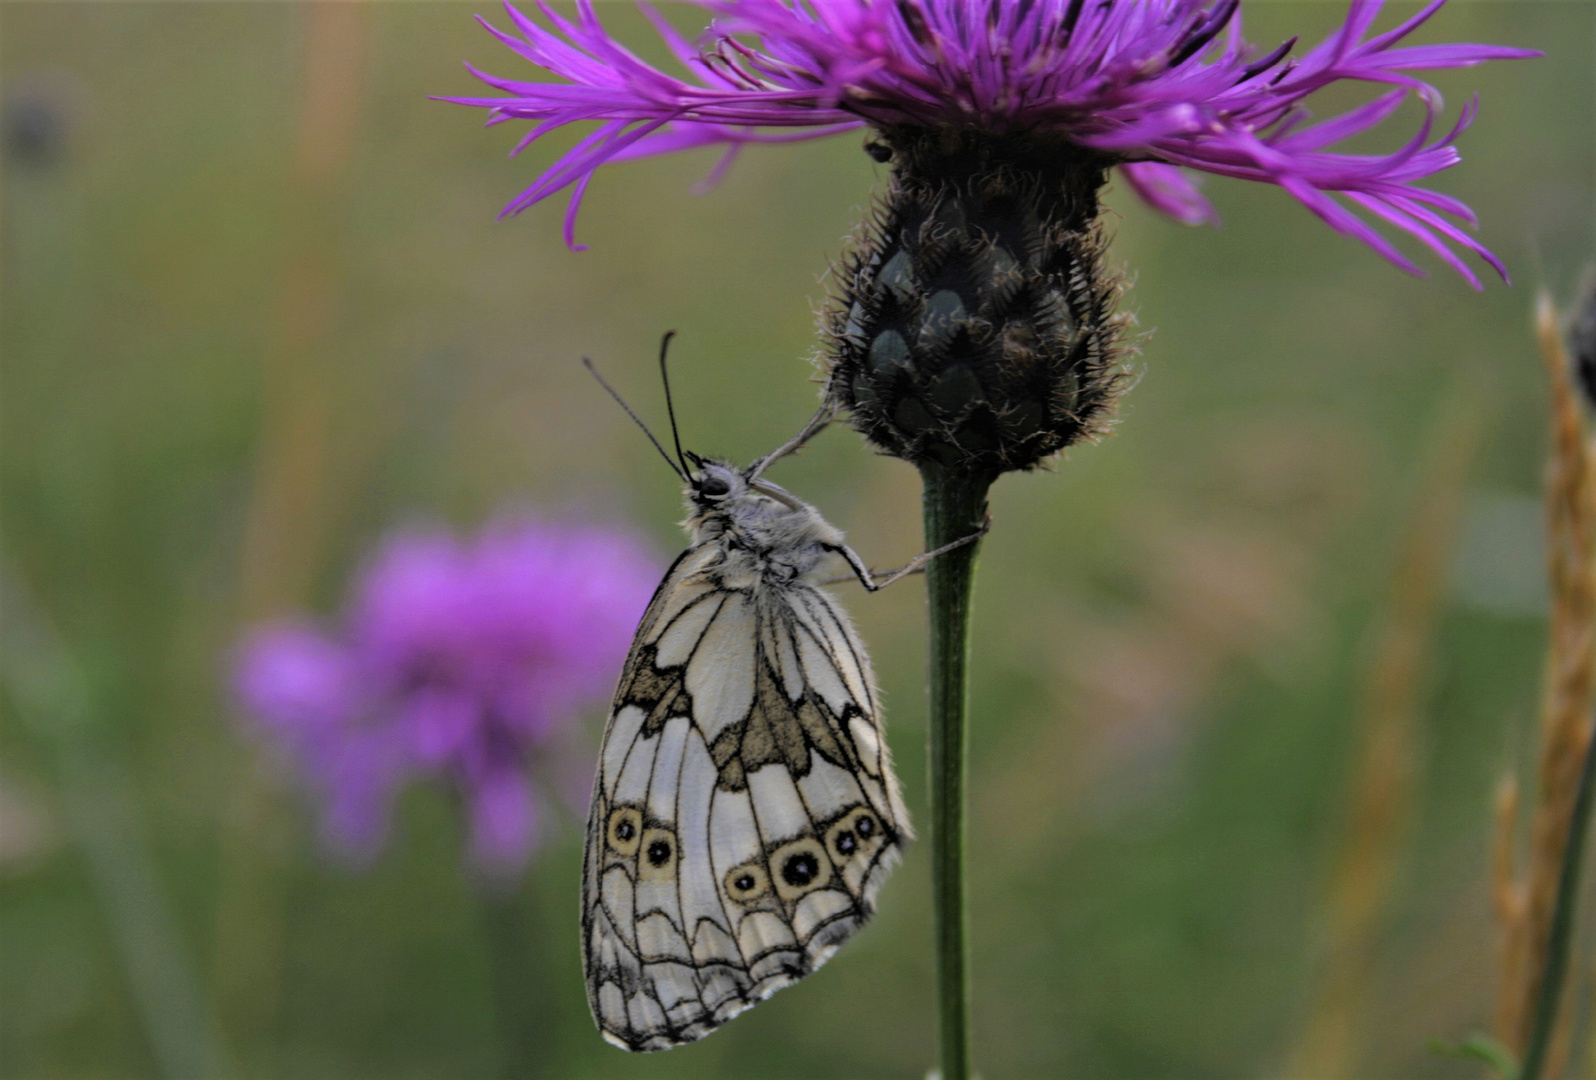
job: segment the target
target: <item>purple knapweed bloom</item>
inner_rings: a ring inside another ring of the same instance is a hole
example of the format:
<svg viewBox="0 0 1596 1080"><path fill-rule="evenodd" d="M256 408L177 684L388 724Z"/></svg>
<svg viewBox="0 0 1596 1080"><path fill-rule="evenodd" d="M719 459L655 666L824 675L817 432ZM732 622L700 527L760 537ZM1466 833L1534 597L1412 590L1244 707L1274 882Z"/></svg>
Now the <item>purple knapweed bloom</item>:
<svg viewBox="0 0 1596 1080"><path fill-rule="evenodd" d="M539 840L539 784L573 786L558 745L583 712L606 702L658 574L655 562L634 538L618 530L525 520L498 523L468 542L441 532L407 532L388 539L361 575L341 628L332 634L302 623L271 624L252 633L239 653L234 682L241 702L263 734L286 746L324 805L323 834L346 853L370 856L382 843L392 801L405 782L424 777L444 778L457 788L469 820L473 862L500 871L520 868Z"/></svg>
<svg viewBox="0 0 1596 1080"><path fill-rule="evenodd" d="M716 143L728 149L717 175L744 144L816 137L857 127L968 130L1065 142L1100 154L1149 205L1190 224L1215 216L1182 168L1280 185L1338 232L1355 237L1410 273L1421 271L1339 198L1420 240L1477 288L1478 280L1447 243L1473 251L1502 273L1498 261L1455 223L1477 224L1468 206L1415 183L1458 162L1454 141L1475 116L1472 100L1450 130L1433 139L1442 104L1438 91L1411 73L1539 54L1477 43L1397 47L1446 3L1436 0L1390 31L1369 35L1384 0L1353 0L1343 25L1320 44L1294 57L1295 38L1264 54L1245 43L1238 0L697 0L717 18L696 45L686 41L649 8L644 9L691 78L677 78L643 61L610 37L587 0L579 0L575 22L537 1L552 30L506 5L519 36L488 27L505 44L559 81L526 83L472 71L507 96L452 99L492 110L490 124L520 118L537 123L517 150L556 128L582 120L599 125L505 209L510 214L574 185L565 236L574 247L574 218L592 172L602 164ZM1326 148L1379 125L1410 95L1421 101L1425 117L1407 144L1388 154L1343 154ZM1391 87L1369 104L1309 126L1303 101L1322 88L1349 80Z"/></svg>

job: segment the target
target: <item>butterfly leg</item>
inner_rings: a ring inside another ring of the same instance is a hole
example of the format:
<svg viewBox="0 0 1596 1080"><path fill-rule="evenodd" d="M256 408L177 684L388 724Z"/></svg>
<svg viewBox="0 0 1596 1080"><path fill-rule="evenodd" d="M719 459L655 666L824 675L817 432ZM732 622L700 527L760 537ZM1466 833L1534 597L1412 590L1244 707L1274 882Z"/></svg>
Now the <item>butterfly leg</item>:
<svg viewBox="0 0 1596 1080"><path fill-rule="evenodd" d="M989 517L977 531L934 550L922 553L907 564L878 578L874 575L855 551L844 543L832 549L846 560L854 576L867 591L874 592L885 588L906 576L922 572L933 559L948 552L975 542L991 530L991 522ZM850 580L845 577L825 583Z"/></svg>
<svg viewBox="0 0 1596 1080"><path fill-rule="evenodd" d="M831 423L835 416L838 408L828 401L817 412L797 435L751 465L746 474L747 479L751 482L776 461L795 452Z"/></svg>

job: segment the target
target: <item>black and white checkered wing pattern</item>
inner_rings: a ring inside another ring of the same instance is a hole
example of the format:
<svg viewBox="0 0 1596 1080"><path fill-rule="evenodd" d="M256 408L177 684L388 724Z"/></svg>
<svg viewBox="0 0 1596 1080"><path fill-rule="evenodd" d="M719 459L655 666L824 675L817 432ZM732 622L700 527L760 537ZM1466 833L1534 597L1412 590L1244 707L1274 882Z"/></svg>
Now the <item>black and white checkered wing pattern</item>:
<svg viewBox="0 0 1596 1080"><path fill-rule="evenodd" d="M803 584L725 590L702 572L719 554L708 547L689 550L669 572L640 627L605 732L588 825L584 874L584 958L590 1005L605 1039L632 1051L659 1050L700 1038L740 1012L816 969L866 921L910 831L879 722L870 664L845 615L825 593Z"/></svg>

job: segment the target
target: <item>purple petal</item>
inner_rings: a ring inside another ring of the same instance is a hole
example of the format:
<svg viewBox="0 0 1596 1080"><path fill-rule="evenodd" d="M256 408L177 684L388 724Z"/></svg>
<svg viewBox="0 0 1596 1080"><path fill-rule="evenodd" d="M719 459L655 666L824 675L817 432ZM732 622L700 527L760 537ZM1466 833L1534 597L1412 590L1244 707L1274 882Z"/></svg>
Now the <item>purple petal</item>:
<svg viewBox="0 0 1596 1080"><path fill-rule="evenodd" d="M1296 59L1287 59L1294 40L1263 56L1245 42L1234 0L1034 0L932 0L887 4L864 0L695 0L717 17L696 51L652 12L648 14L687 77L671 75L646 63L612 39L587 3L574 24L541 5L547 27L510 8L519 37L495 31L516 53L554 76L554 82L516 82L481 76L507 96L459 101L536 123L532 139L572 122L601 123L506 208L512 214L575 184L606 163L712 144L729 150L711 177L717 179L741 144L816 136L854 125L968 126L1042 133L1111 153L1126 167L1127 182L1154 206L1182 221L1211 220L1212 210L1187 184L1153 168L1163 164L1278 185L1297 191L1375 194L1390 184L1409 185L1456 163L1448 139L1426 147L1419 138L1394 155L1329 154L1328 145L1386 121L1405 97L1416 96L1438 111L1439 91L1409 73L1538 55L1527 50L1477 44L1397 45L1438 12L1446 0L1436 0L1392 30L1369 36L1382 8L1381 0L1353 0L1340 29ZM1388 85L1392 94L1299 132L1307 98L1347 80ZM1335 200L1298 195L1319 216L1391 257L1394 250ZM567 216L568 237L582 194L579 186ZM1389 220L1406 232L1411 219Z"/></svg>
<svg viewBox="0 0 1596 1080"><path fill-rule="evenodd" d="M1133 162L1120 166L1120 173L1134 192L1151 207L1184 224L1194 225L1219 223L1217 212L1197 188L1194 182L1174 166L1156 162Z"/></svg>
<svg viewBox="0 0 1596 1080"><path fill-rule="evenodd" d="M369 863L379 851L387 836L391 806L406 772L406 756L385 731L351 733L349 737L325 748L317 759L309 763L310 771L323 796L322 838L338 855L357 865Z"/></svg>
<svg viewBox="0 0 1596 1080"><path fill-rule="evenodd" d="M500 770L478 780L468 795L471 826L471 853L473 861L480 867L498 872L513 872L521 869L535 848L538 836L539 817L531 786L523 775L514 770Z"/></svg>
<svg viewBox="0 0 1596 1080"><path fill-rule="evenodd" d="M460 689L426 688L414 692L406 702L400 724L414 751L416 759L423 768L438 769L460 754L464 745L471 739L480 720L482 705L468 690Z"/></svg>
<svg viewBox="0 0 1596 1080"><path fill-rule="evenodd" d="M583 716L603 708L622 666L633 631L651 595L662 567L632 535L613 528L519 517L502 519L466 541L439 530L405 530L388 537L361 571L341 640L299 625L267 627L252 634L239 650L235 679L240 700L262 728L283 741L323 808L323 837L343 856L360 862L373 856L384 840L392 801L402 784L425 777L459 786L471 810L474 849L485 862L519 866L534 846L536 821L523 769L562 767L544 760Z"/></svg>
<svg viewBox="0 0 1596 1080"><path fill-rule="evenodd" d="M349 719L356 710L357 689L353 683L350 659L346 650L315 629L303 625L280 624L261 627L250 633L236 655L234 688L242 707L264 726L295 738L322 731Z"/></svg>

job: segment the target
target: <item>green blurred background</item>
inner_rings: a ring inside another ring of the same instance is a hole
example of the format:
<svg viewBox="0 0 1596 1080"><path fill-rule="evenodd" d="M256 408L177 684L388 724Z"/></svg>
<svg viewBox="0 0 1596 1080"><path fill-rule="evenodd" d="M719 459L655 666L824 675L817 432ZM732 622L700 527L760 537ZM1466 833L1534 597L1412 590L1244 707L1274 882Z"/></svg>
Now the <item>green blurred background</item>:
<svg viewBox="0 0 1596 1080"><path fill-rule="evenodd" d="M679 491L639 435L576 363L589 354L650 418L661 414L651 360L661 331L675 328L678 408L690 447L746 460L795 429L815 405L810 357L823 274L881 175L852 137L748 152L717 191L692 195L713 153L612 167L591 184L575 255L562 246L557 202L502 223L493 216L568 140L503 159L520 132L426 95L478 93L459 61L520 78L526 70L471 20L487 3L7 3L0 7L0 74L8 108L4 166L3 507L12 662L0 727L0 1075L33 1077L465 1078L514 1076L520 1039L546 1077L921 1077L933 1062L927 847L912 848L873 925L823 970L696 1046L635 1058L602 1044L586 1015L577 952L578 830L567 820L513 897L492 896L462 868L460 823L445 792L412 788L385 856L364 873L328 861L293 777L244 737L225 688L229 649L247 622L296 610L335 611L351 569L387 527L422 518L473 528L504 502L625 519L653 537L662 569L678 544ZM1183 229L1111 189L1111 223L1144 339L1118 430L1046 471L998 484L976 610L971 783L976 1054L984 1077L1445 1077L1477 1071L1424 1048L1490 1025L1495 965L1488 896L1492 789L1531 749L1545 617L1538 495L1545 440L1545 382L1528 324L1537 285L1567 297L1596 248L1596 4L1458 0L1420 35L1546 49L1547 59L1438 75L1453 111L1477 88L1484 108L1440 188L1471 203L1518 284L1474 293L1425 255L1432 280L1409 279L1270 188L1214 180L1222 228ZM918 551L917 476L840 430L779 471L881 566ZM912 813L925 815L922 597L914 582L848 602L876 658ZM1415 631L1431 658L1404 671L1415 705L1377 760L1395 785L1376 827L1349 828L1383 624ZM1329 30L1344 5L1248 0L1249 37L1263 44ZM630 4L604 3L603 18L645 56L661 52ZM534 962L506 965L505 911ZM1371 146L1394 146L1418 118L1410 107ZM1392 585L1439 579L1433 606ZM1331 899L1362 887L1361 918Z"/></svg>

